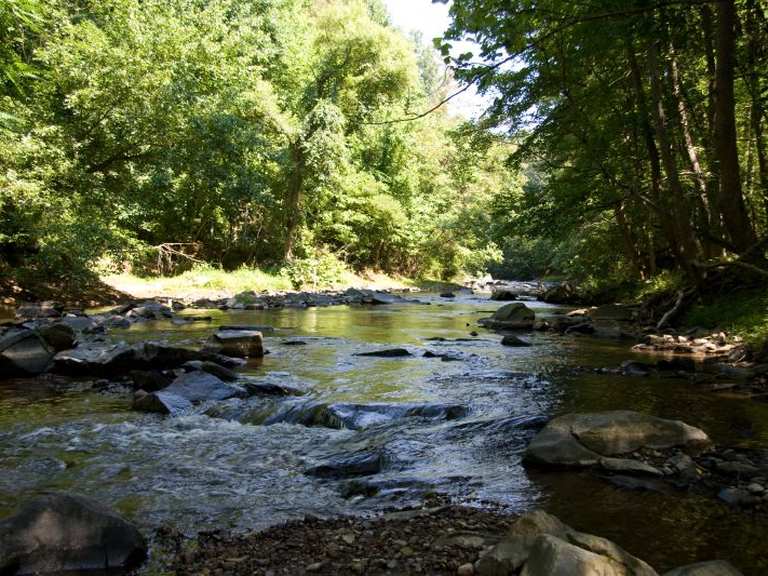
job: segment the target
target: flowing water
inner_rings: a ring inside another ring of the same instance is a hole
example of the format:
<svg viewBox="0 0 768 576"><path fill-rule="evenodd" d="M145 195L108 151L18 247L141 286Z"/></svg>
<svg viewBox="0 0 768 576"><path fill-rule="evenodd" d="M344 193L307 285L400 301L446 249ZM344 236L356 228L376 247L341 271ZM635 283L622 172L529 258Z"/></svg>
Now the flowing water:
<svg viewBox="0 0 768 576"><path fill-rule="evenodd" d="M437 492L469 504L497 503L514 512L541 506L579 529L609 537L661 570L699 560L729 558L748 575L768 574L768 528L761 519L696 496L623 491L587 473L529 471L521 465L522 452L533 433L529 418L572 411L631 409L682 420L705 429L717 443L757 447L768 447L768 404L705 393L685 380L574 374L572 367L614 367L632 356L627 343L532 333L532 348L502 348L497 335L480 328L478 337L470 337L478 318L489 315L499 304L479 296L461 295L454 300L421 296L422 303L372 307L359 306L261 311L211 311L215 322L178 326L168 322L149 322L111 333L111 338L132 341L151 339L193 345L201 343L218 324L260 324L276 328L264 341L271 354L242 368L256 378L303 388L306 396L277 399L230 400L221 405L201 407L198 414L172 419L131 411L129 394L90 391L88 382L62 385L48 379L0 383L0 516L10 511L19 500L44 490L63 489L98 497L149 530L167 521L189 532L215 527L247 530L309 515L364 514L417 502L426 492ZM323 479L305 473L344 454L379 454L385 463L381 473L356 479L368 496L352 495L349 480ZM360 416L355 430L301 425L288 416L310 412L319 403L342 404ZM407 347L414 356L401 358L359 357L356 353L394 347ZM397 406L432 406L436 411L407 416ZM554 307L529 302L540 318L554 312ZM421 356L427 350L459 359L451 362ZM299 339L306 345L285 345Z"/></svg>

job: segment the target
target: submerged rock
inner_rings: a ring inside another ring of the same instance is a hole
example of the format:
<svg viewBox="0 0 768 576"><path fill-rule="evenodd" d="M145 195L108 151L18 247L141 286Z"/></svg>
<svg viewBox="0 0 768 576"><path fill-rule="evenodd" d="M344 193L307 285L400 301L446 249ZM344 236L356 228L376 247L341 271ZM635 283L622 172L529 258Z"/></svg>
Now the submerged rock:
<svg viewBox="0 0 768 576"><path fill-rule="evenodd" d="M0 522L0 573L12 575L45 574L113 569L133 569L147 557L147 545L145 539L134 526L115 513L95 501L78 496L57 493L40 497L28 502L14 515Z"/></svg>
<svg viewBox="0 0 768 576"><path fill-rule="evenodd" d="M493 329L532 329L535 321L535 312L522 303L516 303L505 304L500 308L489 318L480 319L478 323L483 326Z"/></svg>
<svg viewBox="0 0 768 576"><path fill-rule="evenodd" d="M451 404L356 404L346 403L328 404L311 401L301 401L282 405L276 412L265 419L264 424L273 424L285 422L313 426L321 426L338 429L360 430L402 418L419 417L435 420L452 420L466 416L467 410L464 406Z"/></svg>
<svg viewBox="0 0 768 576"><path fill-rule="evenodd" d="M391 349L386 349L367 352L356 353L355 356L374 357L382 357L386 358L401 357L407 357L412 355L407 349L401 348L393 348Z"/></svg>
<svg viewBox="0 0 768 576"><path fill-rule="evenodd" d="M704 431L679 421L668 420L630 411L611 411L597 413L570 414L553 419L530 443L525 454L525 461L540 464L558 466L593 466L599 464L603 457L628 454L642 448L660 449L678 447L697 453L712 444Z"/></svg>
<svg viewBox="0 0 768 576"><path fill-rule="evenodd" d="M43 373L48 369L54 356L54 352L38 333L32 330L20 329L14 329L0 335L0 378L5 378L33 376Z"/></svg>
<svg viewBox="0 0 768 576"><path fill-rule="evenodd" d="M371 475L379 473L383 469L384 463L384 456L379 452L364 450L350 454L341 454L332 457L325 463L310 469L306 473L310 475L325 478L346 478Z"/></svg>

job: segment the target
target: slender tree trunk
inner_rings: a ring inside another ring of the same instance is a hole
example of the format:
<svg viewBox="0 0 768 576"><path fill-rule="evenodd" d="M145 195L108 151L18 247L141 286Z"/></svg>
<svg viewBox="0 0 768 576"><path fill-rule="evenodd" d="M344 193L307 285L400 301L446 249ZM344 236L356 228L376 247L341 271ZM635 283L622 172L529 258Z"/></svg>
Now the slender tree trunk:
<svg viewBox="0 0 768 576"><path fill-rule="evenodd" d="M715 226L712 231L718 237L725 237L725 231L719 209L717 196L719 184L719 167L716 152L716 105L717 97L716 64L713 15L709 5L703 4L701 8L702 24L704 35L705 56L707 73L707 119L705 145L707 154L709 173L707 181L707 187L709 204L713 212L713 222Z"/></svg>
<svg viewBox="0 0 768 576"><path fill-rule="evenodd" d="M658 49L655 43L650 44L648 52L653 102L653 114L660 155L670 192L670 205L678 242L676 247L678 260L682 268L689 273L694 273L692 262L698 257L698 249L689 217L690 212L683 188L679 178L678 169L668 130L668 122L663 100L664 95L658 68Z"/></svg>
<svg viewBox="0 0 768 576"><path fill-rule="evenodd" d="M745 252L756 243L756 237L747 212L742 192L738 154L735 115L734 85L736 12L733 0L719 0L718 5L718 28L716 82L717 88L716 111L716 149L719 166L720 182L718 194L718 203L726 229L735 248L741 253Z"/></svg>
<svg viewBox="0 0 768 576"><path fill-rule="evenodd" d="M285 236L284 251L283 255L285 260L290 260L293 254L298 226L300 221L301 199L304 184L305 170L305 160L300 140L290 144L290 154L292 162L292 169L287 182L284 204L285 232Z"/></svg>
<svg viewBox="0 0 768 576"><path fill-rule="evenodd" d="M713 214L714 208L710 204L711 192L708 188L708 182L700 161L691 129L690 115L683 90L678 61L673 45L670 43L669 73L672 85L673 95L676 101L681 130L683 134L685 148L690 164L693 177L699 192L698 196L700 208L703 216L701 220L704 227L708 230L719 229L719 215ZM709 258L714 255L714 247L709 239L703 237L701 241L705 257Z"/></svg>

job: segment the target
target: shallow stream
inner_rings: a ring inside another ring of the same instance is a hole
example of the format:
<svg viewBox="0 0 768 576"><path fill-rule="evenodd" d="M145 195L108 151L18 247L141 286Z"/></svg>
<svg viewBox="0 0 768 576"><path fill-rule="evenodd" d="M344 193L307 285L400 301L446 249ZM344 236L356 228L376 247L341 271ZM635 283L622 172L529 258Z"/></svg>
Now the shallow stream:
<svg viewBox="0 0 768 576"><path fill-rule="evenodd" d="M426 492L437 492L468 504L496 503L513 512L541 506L576 528L611 538L661 571L698 560L728 558L747 575L768 574L768 528L761 519L700 497L623 490L586 473L529 471L521 465L521 454L533 433L528 418L572 411L631 409L682 420L704 429L719 444L768 448L768 404L708 393L683 380L572 373L574 367L615 367L631 356L628 343L535 333L527 336L534 345L526 348L502 347L497 334L478 328L476 321L500 306L483 295L464 295L452 300L420 295L422 303L385 306L347 306L269 311L209 311L215 322L178 325L168 322L149 322L111 333L111 338L135 341L147 339L197 345L219 324L259 324L276 328L264 337L269 356L242 369L252 376L305 389L306 396L276 400L234 400L218 406L201 407L198 414L172 419L131 411L129 394L92 392L86 383L62 386L45 379L0 383L0 516L9 512L22 498L55 488L98 497L149 530L169 521L187 532L216 527L248 530L307 515L364 514L417 502ZM366 413L356 430L301 425L274 416L319 403L346 403ZM380 473L356 479L354 491L350 480L322 479L305 472L344 454L380 453L385 465ZM401 405L454 405L464 409L448 417L402 416L396 408ZM407 347L414 356L399 358L359 357L356 353L394 347ZM540 318L554 312L553 306L530 302ZM454 361L421 356L426 350L458 358ZM305 345L285 345L299 339Z"/></svg>

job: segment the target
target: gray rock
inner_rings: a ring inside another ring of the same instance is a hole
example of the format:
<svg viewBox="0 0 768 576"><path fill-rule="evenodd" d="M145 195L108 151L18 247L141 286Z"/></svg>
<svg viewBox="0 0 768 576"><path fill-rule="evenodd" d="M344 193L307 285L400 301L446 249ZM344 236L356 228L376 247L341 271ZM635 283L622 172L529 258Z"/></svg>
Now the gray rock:
<svg viewBox="0 0 768 576"><path fill-rule="evenodd" d="M34 574L46 574L111 569L133 569L146 558L148 544L136 528L114 512L91 500L78 496L63 494L50 494L27 502L15 515L0 522L0 573L21 575Z"/></svg>
<svg viewBox="0 0 768 576"><path fill-rule="evenodd" d="M205 401L220 401L230 398L247 396L246 390L241 387L226 383L210 373L200 371L187 373L180 375L167 387L160 391L145 395L138 395L134 400L133 406L136 410L166 414L173 416L177 416L189 411L193 404Z"/></svg>
<svg viewBox="0 0 768 576"><path fill-rule="evenodd" d="M257 331L243 330L219 330L207 341L203 351L206 351L241 358L259 358L264 356L263 341L262 333Z"/></svg>
<svg viewBox="0 0 768 576"><path fill-rule="evenodd" d="M47 326L41 327L38 331L40 335L50 348L56 352L67 350L74 348L77 342L75 330L66 323L58 323Z"/></svg>
<svg viewBox="0 0 768 576"><path fill-rule="evenodd" d="M355 356L373 357L382 357L386 358L401 357L407 357L412 355L407 349L401 348L394 348L390 349L386 349L367 352L357 353L356 352Z"/></svg>
<svg viewBox="0 0 768 576"><path fill-rule="evenodd" d="M638 460L626 458L617 458L605 457L600 459L599 463L604 469L615 472L622 472L632 474L642 474L656 476L661 476L662 472L658 469L644 462Z"/></svg>
<svg viewBox="0 0 768 576"><path fill-rule="evenodd" d="M741 572L728 562L721 560L715 560L693 564L677 568L664 574L663 576L743 576Z"/></svg>
<svg viewBox="0 0 768 576"><path fill-rule="evenodd" d="M134 410L153 413L157 413L174 417L181 416L190 412L194 405L188 400L175 394L171 394L161 391L150 393L145 393L142 389L135 395L132 406Z"/></svg>
<svg viewBox="0 0 768 576"><path fill-rule="evenodd" d="M513 301L517 300L517 294L507 289L496 289L492 291L490 299L494 301Z"/></svg>
<svg viewBox="0 0 768 576"><path fill-rule="evenodd" d="M617 559L607 554L596 553L577 545L572 544L552 535L540 535L532 547L527 561L520 576L568 576L593 574L603 576L647 576L656 575L655 571L647 565L635 569L623 563L624 557ZM617 550L618 546L612 545ZM624 552L624 556L630 556Z"/></svg>
<svg viewBox="0 0 768 576"><path fill-rule="evenodd" d="M45 372L51 365L55 353L36 331L21 329L13 329L0 336L0 378L34 376Z"/></svg>
<svg viewBox="0 0 768 576"><path fill-rule="evenodd" d="M314 476L325 478L346 478L372 475L381 471L384 465L384 457L380 452L362 451L350 454L342 454L331 457L326 463L307 470L307 474Z"/></svg>
<svg viewBox="0 0 768 576"><path fill-rule="evenodd" d="M507 304L498 309L490 318L484 318L477 321L481 325L493 329L532 329L535 321L535 312L522 303L516 302Z"/></svg>
<svg viewBox="0 0 768 576"><path fill-rule="evenodd" d="M603 457L632 453L642 447L660 449L678 446L692 452L696 452L710 446L711 442L703 431L679 421L668 420L630 411L608 411L610 412L570 414L553 419L530 443L525 454L525 460L538 464L568 466L593 466Z"/></svg>
<svg viewBox="0 0 768 576"><path fill-rule="evenodd" d="M656 576L656 572L647 564L631 555L609 540L574 530L555 517L541 511L533 511L523 515L513 524L500 542L480 557L475 567L479 576L490 576L511 575L523 567L521 574L532 576L571 576L577 574L592 574L630 576Z"/></svg>
<svg viewBox="0 0 768 576"><path fill-rule="evenodd" d="M500 343L504 346L515 347L527 347L531 346L531 343L517 336L513 335L504 335Z"/></svg>

